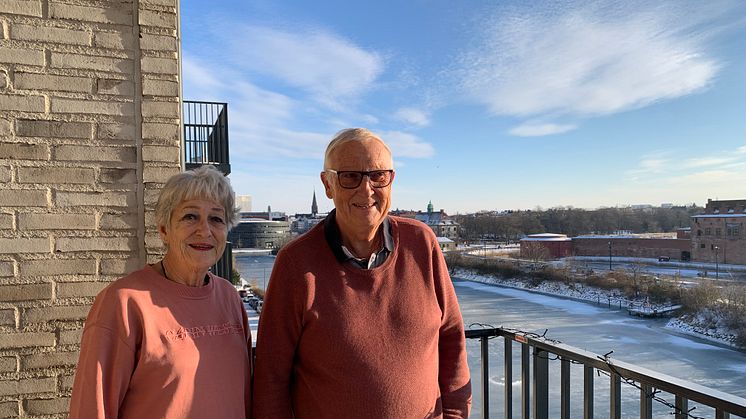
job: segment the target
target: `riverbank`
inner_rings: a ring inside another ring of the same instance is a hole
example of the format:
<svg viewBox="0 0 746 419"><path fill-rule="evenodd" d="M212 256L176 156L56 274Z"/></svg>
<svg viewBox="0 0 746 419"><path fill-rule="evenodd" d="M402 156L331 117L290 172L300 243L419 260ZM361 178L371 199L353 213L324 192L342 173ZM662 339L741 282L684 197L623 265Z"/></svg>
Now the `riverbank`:
<svg viewBox="0 0 746 419"><path fill-rule="evenodd" d="M633 299L622 296L615 292L577 283L568 284L564 283L544 281L538 283L514 278L505 279L490 275L484 275L465 269L459 268L453 270L452 276L465 280L497 286L517 289L549 295L556 296L617 309L626 309L631 306L638 307L642 306L654 310L665 311L670 305L651 303L642 298ZM742 350L735 344L737 336L718 324L716 315L709 313L703 313L697 316L684 315L670 319L666 327L680 333L685 334L706 340L735 349Z"/></svg>

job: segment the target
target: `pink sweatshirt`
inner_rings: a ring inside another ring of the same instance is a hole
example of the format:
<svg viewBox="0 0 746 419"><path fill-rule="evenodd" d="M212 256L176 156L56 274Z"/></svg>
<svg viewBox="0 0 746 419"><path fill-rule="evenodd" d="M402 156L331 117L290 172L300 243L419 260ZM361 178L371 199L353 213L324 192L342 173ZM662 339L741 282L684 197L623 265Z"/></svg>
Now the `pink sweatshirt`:
<svg viewBox="0 0 746 419"><path fill-rule="evenodd" d="M391 231L396 247L380 267L365 270L338 263L324 236L323 222L284 248L277 257L261 314L257 341L253 409L255 419L322 418L467 418L471 400L470 379L466 355L463 323L456 297L444 260L432 231L419 221L390 217Z"/></svg>
<svg viewBox="0 0 746 419"><path fill-rule="evenodd" d="M70 419L105 418L213 418L242 419L249 416L251 397L249 356L251 345L251 336L245 311L236 291L228 281L210 274L210 282L202 287L189 287L168 280L148 266L109 285L98 295L86 321L70 407Z"/></svg>

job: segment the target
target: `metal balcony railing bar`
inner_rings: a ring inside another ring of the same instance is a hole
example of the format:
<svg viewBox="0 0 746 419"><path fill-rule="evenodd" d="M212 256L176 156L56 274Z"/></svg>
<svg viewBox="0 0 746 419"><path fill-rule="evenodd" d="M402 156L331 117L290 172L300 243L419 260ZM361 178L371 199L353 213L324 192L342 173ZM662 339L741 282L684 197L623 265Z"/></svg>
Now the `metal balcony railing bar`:
<svg viewBox="0 0 746 419"><path fill-rule="evenodd" d="M228 108L227 103L217 102L191 101L183 101L184 127L184 160L188 170L206 164L213 164L226 174L230 174L230 166L228 142Z"/></svg>
<svg viewBox="0 0 746 419"><path fill-rule="evenodd" d="M652 401L658 402L670 408L676 418L698 418L695 408L689 408L689 400L713 408L717 419L728 418L731 413L746 418L746 399L663 374L641 367L610 358L611 352L601 355L567 345L542 335L514 330L488 327L483 329L466 330L467 339L479 339L481 346L482 372L482 417L489 418L489 386L488 341L501 336L504 340L504 372L505 376L504 397L504 418L513 418L512 393L512 360L513 342L521 344L521 418L547 418L549 414L549 360L561 361L560 380L560 407L562 419L570 418L570 391L571 385L570 364L583 364L583 418L593 418L594 400L594 374L603 374L609 376L609 412L612 419L621 417L621 392L622 382L636 387L640 393L640 418L648 419L653 417ZM671 403L659 395L662 391L674 395L676 403Z"/></svg>

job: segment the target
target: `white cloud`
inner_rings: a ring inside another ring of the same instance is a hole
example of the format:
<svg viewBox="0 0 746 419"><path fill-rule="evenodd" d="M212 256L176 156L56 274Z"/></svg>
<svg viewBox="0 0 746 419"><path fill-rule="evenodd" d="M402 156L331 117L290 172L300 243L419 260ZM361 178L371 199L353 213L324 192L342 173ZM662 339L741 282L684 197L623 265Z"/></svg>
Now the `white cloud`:
<svg viewBox="0 0 746 419"><path fill-rule="evenodd" d="M384 59L380 54L366 50L346 39L321 29L295 27L291 30L285 30L260 26L246 25L232 30L233 36L232 59L242 68L255 73L274 78L309 92L319 102L332 107L339 107L338 101L350 100L370 89L384 69Z"/></svg>
<svg viewBox="0 0 746 419"><path fill-rule="evenodd" d="M430 122L428 114L426 112L419 109L408 107L400 108L394 115L396 119L403 121L409 124L420 126L427 126Z"/></svg>
<svg viewBox="0 0 746 419"><path fill-rule="evenodd" d="M390 148L395 159L404 157L417 158L428 158L434 156L434 149L432 145L422 140L415 135L398 131L390 131L386 132L376 132L386 143Z"/></svg>
<svg viewBox="0 0 746 419"><path fill-rule="evenodd" d="M746 146L740 146L736 151L737 153L742 154L746 154Z"/></svg>
<svg viewBox="0 0 746 419"><path fill-rule="evenodd" d="M568 114L585 116L615 113L698 92L712 83L721 65L717 60L709 56L706 44L709 34L703 24L713 16L695 3L672 2L668 8L657 3L600 1L596 2L570 1L558 6L515 9L501 8L494 19L485 22L482 43L462 57L459 75L466 94L474 100L485 105L493 114L523 116Z"/></svg>
<svg viewBox="0 0 746 419"><path fill-rule="evenodd" d="M547 123L543 124L539 123L532 123L528 122L513 128L508 132L512 135L523 137L533 137L550 135L563 133L576 129L577 125Z"/></svg>
<svg viewBox="0 0 746 419"><path fill-rule="evenodd" d="M739 157L703 157L699 158L695 158L684 161L682 165L683 168L698 168L702 167L722 165L736 161Z"/></svg>

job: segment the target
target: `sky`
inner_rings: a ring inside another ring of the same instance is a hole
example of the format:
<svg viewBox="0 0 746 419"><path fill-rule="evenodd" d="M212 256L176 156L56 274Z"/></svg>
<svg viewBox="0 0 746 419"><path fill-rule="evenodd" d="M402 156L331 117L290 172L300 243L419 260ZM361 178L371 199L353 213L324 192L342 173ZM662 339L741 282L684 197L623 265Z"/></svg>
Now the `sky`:
<svg viewBox="0 0 746 419"><path fill-rule="evenodd" d="M334 208L319 179L325 147L338 130L364 126L379 135L393 149L395 176L391 209L425 210L428 202L450 214L494 210L564 207L589 208L663 203L704 205L708 199L746 199L746 2L738 0L686 1L481 1L425 0L395 1L183 0L181 6L183 99L228 102L232 184L238 195L251 195L254 209L308 214L314 190L322 213Z"/></svg>

